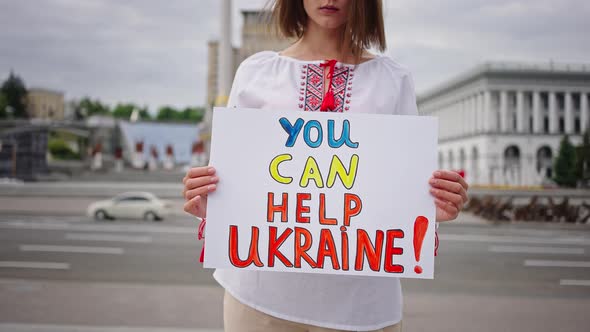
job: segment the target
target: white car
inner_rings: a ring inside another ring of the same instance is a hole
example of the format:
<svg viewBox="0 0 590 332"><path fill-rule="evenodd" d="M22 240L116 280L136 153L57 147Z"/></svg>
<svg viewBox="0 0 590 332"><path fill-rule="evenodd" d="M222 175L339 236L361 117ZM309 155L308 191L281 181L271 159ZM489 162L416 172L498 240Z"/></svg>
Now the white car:
<svg viewBox="0 0 590 332"><path fill-rule="evenodd" d="M168 215L171 205L168 201L161 200L151 193L145 192L128 192L116 196L112 199L95 202L90 205L87 210L88 216L100 220L114 219L118 218L125 219L142 219L150 221L158 221L162 220Z"/></svg>

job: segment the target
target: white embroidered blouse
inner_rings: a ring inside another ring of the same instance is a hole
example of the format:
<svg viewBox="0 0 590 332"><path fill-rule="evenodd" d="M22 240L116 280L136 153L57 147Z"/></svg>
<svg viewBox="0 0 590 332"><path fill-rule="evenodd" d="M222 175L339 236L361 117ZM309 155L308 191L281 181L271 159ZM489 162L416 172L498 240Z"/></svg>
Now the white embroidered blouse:
<svg viewBox="0 0 590 332"><path fill-rule="evenodd" d="M214 277L228 292L241 302L269 315L296 322L328 328L355 331L367 331L379 329L398 323L402 318L402 293L399 279L387 277L352 276L234 270L215 270ZM256 54L245 60L238 68L228 102L228 107L315 111L319 111L324 97L324 73L326 61L302 61L268 51ZM388 57L379 56L358 65L335 63L331 84L334 100L331 111L344 112L418 115L413 83L410 73Z"/></svg>

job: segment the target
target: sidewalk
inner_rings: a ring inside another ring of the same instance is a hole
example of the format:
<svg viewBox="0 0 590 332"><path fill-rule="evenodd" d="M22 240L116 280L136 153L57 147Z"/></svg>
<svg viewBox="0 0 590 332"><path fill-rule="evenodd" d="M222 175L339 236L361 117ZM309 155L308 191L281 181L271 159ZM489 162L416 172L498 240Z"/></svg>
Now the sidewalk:
<svg viewBox="0 0 590 332"><path fill-rule="evenodd" d="M94 330L76 330L75 326L112 326L118 332L135 330L121 330L122 327L172 327L184 329L193 328L222 329L222 316L223 288L214 286L111 283L32 280L0 279L0 298L4 299L0 313L0 322L26 322L30 324L44 324L45 329L35 330L33 325L26 331L57 331L51 329L51 324L73 326L69 331L102 331L102 329ZM0 331L15 331L13 330L3 330L0 324ZM165 329L156 331L171 331Z"/></svg>
<svg viewBox="0 0 590 332"><path fill-rule="evenodd" d="M141 332L187 332L191 330L197 332L216 332L222 330L222 304L223 288L214 286L148 285L60 282L9 280L0 280L0 298L13 299L0 312L0 328L0 332ZM404 295L404 330L409 332L428 331L446 332L467 331L489 332L506 331L532 332L541 331L560 331L569 332L586 331L590 323L590 317L586 313L590 300L582 298L576 299L512 296L428 293L406 291ZM25 321L29 324L14 324Z"/></svg>
<svg viewBox="0 0 590 332"><path fill-rule="evenodd" d="M102 326L65 325L37 324L2 323L0 323L0 332L223 332L222 329L187 329L165 328L139 327L124 327Z"/></svg>

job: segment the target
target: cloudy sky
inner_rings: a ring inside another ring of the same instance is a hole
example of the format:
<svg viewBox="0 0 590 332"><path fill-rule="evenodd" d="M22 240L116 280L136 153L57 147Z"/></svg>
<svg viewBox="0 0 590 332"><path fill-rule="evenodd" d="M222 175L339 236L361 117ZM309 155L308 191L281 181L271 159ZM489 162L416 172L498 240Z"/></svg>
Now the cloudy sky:
<svg viewBox="0 0 590 332"><path fill-rule="evenodd" d="M0 0L0 78L4 79L12 69L23 78L28 86L51 88L64 91L68 99L91 95L109 103L129 101L147 105L154 109L161 105L203 105L205 101L207 41L218 37L219 0ZM464 71L486 60L581 62L590 63L590 1L584 0L385 0L388 47L387 54L410 69L414 74L418 94ZM263 0L234 0L234 43L239 45L239 10L257 8L267 2Z"/></svg>

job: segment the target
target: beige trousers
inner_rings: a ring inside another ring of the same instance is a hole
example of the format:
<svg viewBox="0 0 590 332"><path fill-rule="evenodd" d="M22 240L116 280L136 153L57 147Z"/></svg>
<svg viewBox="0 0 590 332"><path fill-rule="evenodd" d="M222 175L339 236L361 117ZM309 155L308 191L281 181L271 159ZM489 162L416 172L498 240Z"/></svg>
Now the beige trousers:
<svg viewBox="0 0 590 332"><path fill-rule="evenodd" d="M318 327L289 321L274 317L261 312L241 303L226 291L224 298L224 328L225 332L337 332L342 331L331 329ZM373 332L401 332L402 322Z"/></svg>

